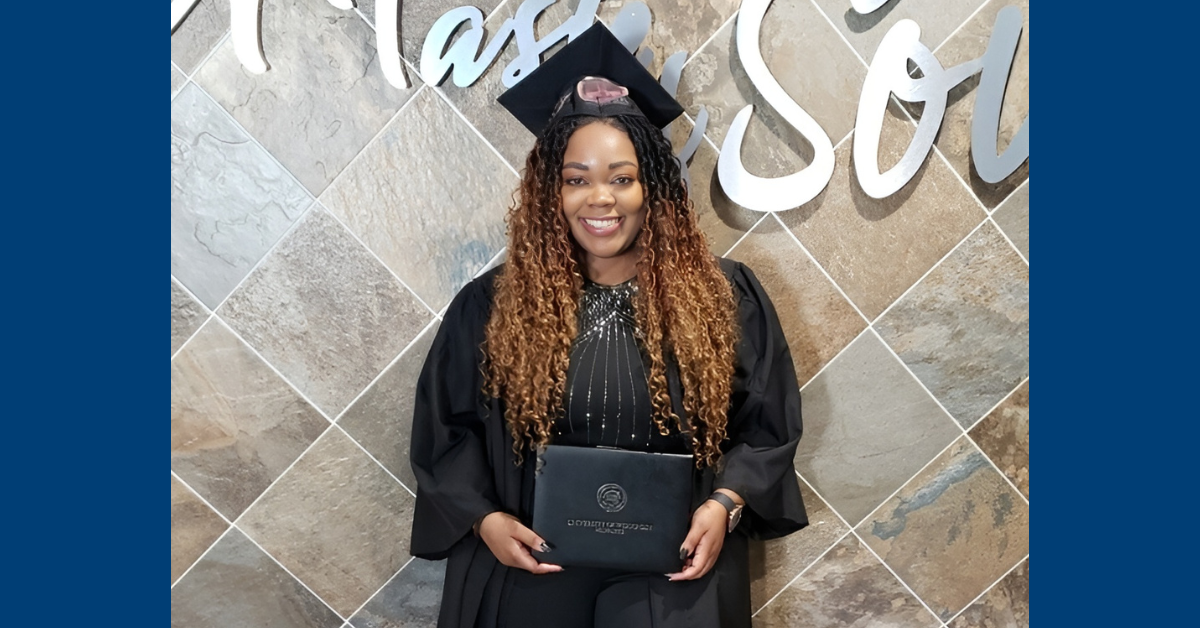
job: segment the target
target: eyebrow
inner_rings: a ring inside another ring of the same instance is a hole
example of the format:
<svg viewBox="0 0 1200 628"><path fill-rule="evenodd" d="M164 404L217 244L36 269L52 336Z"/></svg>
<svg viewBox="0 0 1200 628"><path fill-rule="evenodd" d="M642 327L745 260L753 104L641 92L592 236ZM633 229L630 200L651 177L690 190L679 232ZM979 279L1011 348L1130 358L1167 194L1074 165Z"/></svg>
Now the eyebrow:
<svg viewBox="0 0 1200 628"><path fill-rule="evenodd" d="M570 169L589 170L588 166L578 162L569 162L563 164L563 169ZM634 163L626 160L624 161L615 162L609 165L609 169L612 170L622 166L638 166Z"/></svg>

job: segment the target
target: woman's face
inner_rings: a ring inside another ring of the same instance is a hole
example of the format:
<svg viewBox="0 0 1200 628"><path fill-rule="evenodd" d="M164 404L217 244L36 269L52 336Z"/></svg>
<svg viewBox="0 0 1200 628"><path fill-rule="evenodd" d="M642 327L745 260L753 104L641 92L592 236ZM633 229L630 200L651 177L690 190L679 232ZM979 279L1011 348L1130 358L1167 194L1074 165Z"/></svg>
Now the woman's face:
<svg viewBox="0 0 1200 628"><path fill-rule="evenodd" d="M647 211L643 188L639 180L638 160L634 146L626 133L602 122L592 122L576 130L569 139L564 156L562 171L563 186L561 191L563 212L575 240L585 252L589 278L600 283L618 283L636 275L635 265L641 253L635 242Z"/></svg>

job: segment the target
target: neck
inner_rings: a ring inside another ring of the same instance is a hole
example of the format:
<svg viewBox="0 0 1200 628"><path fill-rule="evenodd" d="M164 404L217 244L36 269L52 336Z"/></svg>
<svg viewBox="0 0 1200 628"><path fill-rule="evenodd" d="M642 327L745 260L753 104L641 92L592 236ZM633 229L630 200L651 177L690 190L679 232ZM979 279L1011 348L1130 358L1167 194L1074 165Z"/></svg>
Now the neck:
<svg viewBox="0 0 1200 628"><path fill-rule="evenodd" d="M587 277L595 283L603 285L618 285L636 276L637 272L636 265L638 256L622 255L609 259L598 258L588 255L585 264Z"/></svg>

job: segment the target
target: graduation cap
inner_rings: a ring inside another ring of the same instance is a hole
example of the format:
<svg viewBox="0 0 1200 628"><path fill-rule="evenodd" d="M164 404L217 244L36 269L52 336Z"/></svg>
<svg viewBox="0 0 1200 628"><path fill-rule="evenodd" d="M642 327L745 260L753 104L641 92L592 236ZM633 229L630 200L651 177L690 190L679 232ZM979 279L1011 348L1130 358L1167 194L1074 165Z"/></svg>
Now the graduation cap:
<svg viewBox="0 0 1200 628"><path fill-rule="evenodd" d="M624 114L642 115L657 127L662 128L683 113L683 108L601 22L597 22L582 33L511 88L499 96L497 101L539 138L553 120L567 116L588 115L602 117Z"/></svg>

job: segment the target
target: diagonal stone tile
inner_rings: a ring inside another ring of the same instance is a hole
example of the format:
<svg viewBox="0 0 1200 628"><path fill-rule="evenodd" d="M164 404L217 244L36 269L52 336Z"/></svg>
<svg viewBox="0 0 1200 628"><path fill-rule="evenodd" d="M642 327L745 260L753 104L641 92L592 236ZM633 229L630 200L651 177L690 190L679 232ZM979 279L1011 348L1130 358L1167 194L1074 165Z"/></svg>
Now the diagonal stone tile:
<svg viewBox="0 0 1200 628"><path fill-rule="evenodd" d="M1029 113L1029 0L1007 0L988 3L945 43L936 55L943 66L947 68L981 57L986 50L996 16L1006 6L1020 6L1025 17L1024 26L1011 67L1001 109L996 149L1001 152L1007 148ZM935 144L961 178L968 183L974 193L987 208L994 209L1028 178L1028 159L1002 182L988 183L979 178L972 161L970 150L971 127L980 75L977 73L950 91L945 115Z"/></svg>
<svg viewBox="0 0 1200 628"><path fill-rule="evenodd" d="M805 433L799 444L795 461L797 470L851 525L855 525L956 438L962 432L874 335L867 332L858 338L802 389Z"/></svg>
<svg viewBox="0 0 1200 628"><path fill-rule="evenodd" d="M746 209L730 200L725 194L718 181L717 168L718 152L703 140L688 167L690 173L689 196L693 203L698 224L708 240L710 252L721 257L762 218L764 214ZM676 151L682 147L692 129L692 123L681 117L674 124Z"/></svg>
<svg viewBox="0 0 1200 628"><path fill-rule="evenodd" d="M788 233L772 218L768 218L734 248L729 257L745 263L754 271L773 301L785 333L796 369L801 387L859 334L868 324L858 314Z"/></svg>
<svg viewBox="0 0 1200 628"><path fill-rule="evenodd" d="M983 598L975 602L947 624L948 628L971 628L976 627L999 628L1029 628L1029 584L1028 559L992 588Z"/></svg>
<svg viewBox="0 0 1200 628"><path fill-rule="evenodd" d="M1015 192L998 207L992 214L992 218L1000 228L1019 250L1026 260L1029 260L1029 192L1028 179L1026 184Z"/></svg>
<svg viewBox="0 0 1200 628"><path fill-rule="evenodd" d="M349 616L409 560L407 549L414 500L404 489L338 429L327 432L239 521L239 526L344 617Z"/></svg>
<svg viewBox="0 0 1200 628"><path fill-rule="evenodd" d="M255 499L329 426L328 422L217 319L212 319L171 362L171 468L226 517L233 521Z"/></svg>
<svg viewBox="0 0 1200 628"><path fill-rule="evenodd" d="M663 62L670 56L681 51L691 55L721 27L738 10L740 2L736 0L639 0L649 8L651 16L651 29L640 47L654 51L654 59L649 68L653 76L660 76ZM616 17L628 3L622 0L611 0L600 3L597 12L598 19L607 25L611 25Z"/></svg>
<svg viewBox="0 0 1200 628"><path fill-rule="evenodd" d="M921 26L921 41L931 49L935 49L943 42L980 6L988 0L892 0L874 12L859 15L846 0L813 0L865 61L870 63L879 44L888 30L902 19L911 19ZM942 62L947 68L950 63Z"/></svg>
<svg viewBox="0 0 1200 628"><path fill-rule="evenodd" d="M390 268L434 310L441 309L505 244L504 216L519 180L433 90L423 90L321 196L322 203L364 241ZM464 164L463 155L475 156Z"/></svg>
<svg viewBox="0 0 1200 628"><path fill-rule="evenodd" d="M230 13L229 0L200 0L171 35L171 59L184 72L189 75L230 29Z"/></svg>
<svg viewBox="0 0 1200 628"><path fill-rule="evenodd" d="M349 620L353 628L411 628L436 626L441 604L446 561L428 561L415 558Z"/></svg>
<svg viewBox="0 0 1200 628"><path fill-rule="evenodd" d="M809 0L777 0L770 5L762 23L759 48L766 65L784 90L820 124L835 145L853 129L856 108L846 105L857 101L866 72L863 65ZM702 104L711 116L705 133L720 147L734 116L746 105L754 105L755 109L743 143L745 166L751 173L763 176L782 176L799 170L811 163L813 154L810 143L768 105L746 74L736 49L736 24L735 20L724 26L708 44L688 61L680 81L678 98L694 119Z"/></svg>
<svg viewBox="0 0 1200 628"><path fill-rule="evenodd" d="M258 145L238 127L225 111L212 102L195 83L185 86L171 104L171 273L209 308L216 308L313 201L307 192Z"/></svg>
<svg viewBox="0 0 1200 628"><path fill-rule="evenodd" d="M942 620L947 620L968 604L1029 553L1029 507L987 462L987 458L967 438L962 438L857 527L858 534Z"/></svg>
<svg viewBox="0 0 1200 628"><path fill-rule="evenodd" d="M409 448L415 397L416 382L438 328L435 323L427 329L339 418L338 424L385 467L412 491L416 491L416 480L412 473L409 458Z"/></svg>
<svg viewBox="0 0 1200 628"><path fill-rule="evenodd" d="M421 85L415 74L410 73L411 87L405 91L391 86L384 77L375 46L375 36L370 26L354 12L341 10L322 0L309 0L291 3L266 3L262 13L262 46L271 69L257 76L243 69L234 52L232 41L227 39L193 77L316 196L320 193Z"/></svg>
<svg viewBox="0 0 1200 628"><path fill-rule="evenodd" d="M224 520L181 482L173 476L171 480L171 578L174 583L221 535L228 526Z"/></svg>
<svg viewBox="0 0 1200 628"><path fill-rule="evenodd" d="M420 61L424 40L429 30L439 17L452 9L463 6L470 6L478 8L486 18L503 0L474 0L468 3L461 0L423 0L419 2L400 2L400 13L401 56L417 66ZM375 10L376 0L358 0L357 7L370 24L375 25L376 15Z"/></svg>
<svg viewBox="0 0 1200 628"><path fill-rule="evenodd" d="M186 76L179 71L174 64L172 64L171 71L171 94L172 98L176 95L179 90L186 82Z"/></svg>
<svg viewBox="0 0 1200 628"><path fill-rule="evenodd" d="M780 217L863 313L873 319L922 276L987 216L941 159L931 155L904 188L883 199L870 198L860 187L851 159L852 140L848 140L835 150L836 164L832 179L820 195L801 208L781 213ZM889 107L890 122L881 140L880 168L888 168L902 157L914 128L908 121L899 122L899 107Z"/></svg>
<svg viewBox="0 0 1200 628"><path fill-rule="evenodd" d="M205 321L209 314L208 310L190 296L178 281L172 278L171 283L171 350L172 356Z"/></svg>
<svg viewBox="0 0 1200 628"><path fill-rule="evenodd" d="M171 589L171 628L227 628L235 626L266 626L286 628L338 628L343 621L334 612L235 528L229 530L183 579Z"/></svg>
<svg viewBox="0 0 1200 628"><path fill-rule="evenodd" d="M781 538L763 542L751 541L749 556L751 583L751 608L756 611L761 608L798 575L849 531L845 525L825 502L814 494L807 486L799 482L809 517L809 526L798 532Z"/></svg>
<svg viewBox="0 0 1200 628"><path fill-rule="evenodd" d="M906 628L939 628L942 624L866 549L851 535L841 541L777 598L757 613L753 620L753 628L790 628L800 626L834 626L848 628L864 628L880 626L902 626Z"/></svg>
<svg viewBox="0 0 1200 628"><path fill-rule="evenodd" d="M336 416L393 360L433 316L340 224L318 205L225 303L217 312L309 399L332 418Z"/></svg>
<svg viewBox="0 0 1200 628"><path fill-rule="evenodd" d="M1029 370L1029 268L991 223L985 223L875 324L880 335L958 422L967 430L1026 377Z"/></svg>
<svg viewBox="0 0 1200 628"><path fill-rule="evenodd" d="M980 448L1024 495L1028 500L1029 494L1029 384L1027 380L970 430L970 435Z"/></svg>

